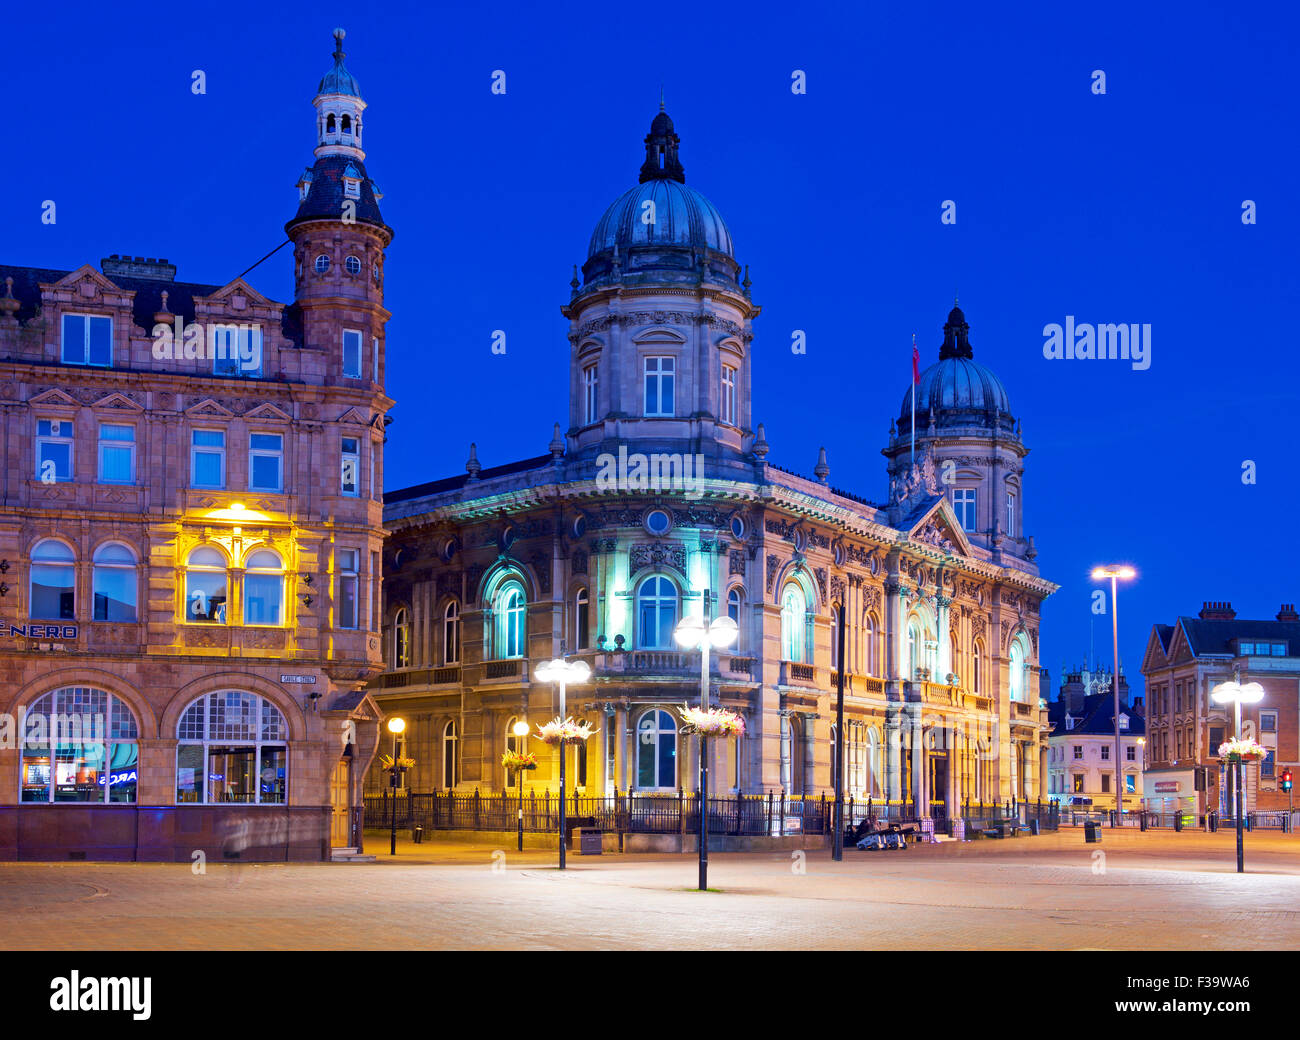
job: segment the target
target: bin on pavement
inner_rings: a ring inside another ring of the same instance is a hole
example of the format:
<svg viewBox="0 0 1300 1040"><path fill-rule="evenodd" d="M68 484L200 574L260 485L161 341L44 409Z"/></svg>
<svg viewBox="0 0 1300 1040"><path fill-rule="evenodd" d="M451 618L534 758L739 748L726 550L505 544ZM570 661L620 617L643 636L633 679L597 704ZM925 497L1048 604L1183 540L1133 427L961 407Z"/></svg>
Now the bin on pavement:
<svg viewBox="0 0 1300 1040"><path fill-rule="evenodd" d="M1084 824L1085 843L1101 843L1100 826L1096 821L1088 820Z"/></svg>
<svg viewBox="0 0 1300 1040"><path fill-rule="evenodd" d="M580 855L600 855L602 851L602 830L595 828L577 828L576 832L578 851Z"/></svg>

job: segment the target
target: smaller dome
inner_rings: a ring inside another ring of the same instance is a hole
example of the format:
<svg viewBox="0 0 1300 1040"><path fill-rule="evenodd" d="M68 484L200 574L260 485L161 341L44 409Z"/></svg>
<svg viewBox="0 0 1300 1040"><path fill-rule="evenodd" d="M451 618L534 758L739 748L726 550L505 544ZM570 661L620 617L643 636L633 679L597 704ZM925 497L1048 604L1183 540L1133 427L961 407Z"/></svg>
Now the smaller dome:
<svg viewBox="0 0 1300 1040"><path fill-rule="evenodd" d="M720 214L710 201L697 191L676 180L664 178L645 181L624 193L608 208L595 227L589 244L588 257L616 246L625 255L631 246L680 246L710 249L734 257L730 233ZM644 214L654 213L654 223L645 223Z"/></svg>
<svg viewBox="0 0 1300 1040"><path fill-rule="evenodd" d="M984 424L1000 412L1002 424L1012 425L1009 398L1001 381L990 369L974 360L968 336L969 326L961 309L954 306L944 327L945 339L939 350L939 360L924 370L915 389L915 407L918 429L922 429L932 421L937 427L963 425L973 422ZM899 428L910 430L913 401L912 388L910 384L903 396L900 411Z"/></svg>

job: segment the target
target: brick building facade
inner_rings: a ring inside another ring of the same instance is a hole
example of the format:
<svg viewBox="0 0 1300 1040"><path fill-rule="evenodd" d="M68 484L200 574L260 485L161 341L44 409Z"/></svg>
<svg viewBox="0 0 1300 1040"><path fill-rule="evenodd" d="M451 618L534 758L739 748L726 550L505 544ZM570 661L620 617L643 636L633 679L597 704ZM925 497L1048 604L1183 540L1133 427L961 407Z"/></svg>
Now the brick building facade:
<svg viewBox="0 0 1300 1040"><path fill-rule="evenodd" d="M0 452L0 703L11 739L0 741L0 858L190 860L196 852L217 858L319 860L352 842L361 777L378 745L378 711L363 689L381 662L378 638L385 414L383 262L392 233L379 215L378 194L363 167L360 93L343 63L341 31L332 67L318 88L316 161L299 181L299 209L285 229L293 247L295 298L289 305L266 298L241 277L220 285L184 282L164 259L115 257L67 271L0 266Z"/></svg>

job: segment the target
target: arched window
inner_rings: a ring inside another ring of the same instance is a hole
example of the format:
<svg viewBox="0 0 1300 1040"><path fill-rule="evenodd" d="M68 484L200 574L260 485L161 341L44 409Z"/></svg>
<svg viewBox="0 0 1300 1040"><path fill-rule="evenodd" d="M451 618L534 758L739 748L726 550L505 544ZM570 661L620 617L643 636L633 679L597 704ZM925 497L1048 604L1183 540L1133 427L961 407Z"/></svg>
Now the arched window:
<svg viewBox="0 0 1300 1040"><path fill-rule="evenodd" d="M344 135L350 135L352 130L351 118L349 114L344 114L341 119L341 130Z"/></svg>
<svg viewBox="0 0 1300 1040"><path fill-rule="evenodd" d="M637 591L638 645L643 648L665 649L673 646L673 630L677 620L678 610L677 589L669 579L660 575L652 575L642 582Z"/></svg>
<svg viewBox="0 0 1300 1040"><path fill-rule="evenodd" d="M220 551L210 547L199 547L190 552L186 566L185 615L186 622L226 623L227 584L226 560Z"/></svg>
<svg viewBox="0 0 1300 1040"><path fill-rule="evenodd" d="M980 695L983 687L982 674L982 648L980 643L977 639L972 646L971 679L971 689L974 694Z"/></svg>
<svg viewBox="0 0 1300 1040"><path fill-rule="evenodd" d="M874 616L868 612L864 619L865 661L866 674L877 678L881 674L878 668L877 635Z"/></svg>
<svg viewBox="0 0 1300 1040"><path fill-rule="evenodd" d="M458 603L453 600L448 602L444 610L444 621L443 650L444 664L455 664L459 662L459 624Z"/></svg>
<svg viewBox="0 0 1300 1040"><path fill-rule="evenodd" d="M284 625L284 577L282 560L275 551L263 549L252 552L247 559L244 580L243 622L247 625L278 626Z"/></svg>
<svg viewBox="0 0 1300 1040"><path fill-rule="evenodd" d="M519 753L527 753L528 735L519 736L514 733L514 728L519 716L511 716L507 721L505 732L506 736L505 745L508 751Z"/></svg>
<svg viewBox="0 0 1300 1040"><path fill-rule="evenodd" d="M127 703L101 689L86 687L64 687L41 696L30 705L23 716L23 739L20 753L21 801L25 803L135 803L137 787L138 725Z"/></svg>
<svg viewBox="0 0 1300 1040"><path fill-rule="evenodd" d="M727 598L727 614L739 627L741 622L743 594L740 586L735 586L729 590Z"/></svg>
<svg viewBox="0 0 1300 1040"><path fill-rule="evenodd" d="M285 804L287 788L287 726L283 715L273 703L253 693L225 689L202 696L185 710L178 725L176 796L177 804Z"/></svg>
<svg viewBox="0 0 1300 1040"><path fill-rule="evenodd" d="M411 660L410 641L411 631L408 611L403 607L397 611L394 621L393 668L410 668Z"/></svg>
<svg viewBox="0 0 1300 1040"><path fill-rule="evenodd" d="M326 132L332 134L336 132L336 119L335 114L331 113L327 115L326 124Z"/></svg>
<svg viewBox="0 0 1300 1040"><path fill-rule="evenodd" d="M455 788L459 779L458 756L458 736L456 722L452 720L446 723L443 732L443 787L449 791Z"/></svg>
<svg viewBox="0 0 1300 1040"><path fill-rule="evenodd" d="M871 797L876 798L880 797L882 792L881 783L882 774L881 745L877 732L873 727L867 730L867 775L865 785L866 793Z"/></svg>
<svg viewBox="0 0 1300 1040"><path fill-rule="evenodd" d="M676 760L677 754L677 728L672 716L667 710L651 709L640 716L637 725L637 786L641 789L653 789L674 790L677 784Z"/></svg>
<svg viewBox="0 0 1300 1040"><path fill-rule="evenodd" d="M29 617L33 619L52 620L75 620L75 555L69 546L54 539L45 539L35 545L31 557Z"/></svg>
<svg viewBox="0 0 1300 1040"><path fill-rule="evenodd" d="M920 659L918 655L920 651L918 630L914 623L909 622L907 628L907 645L908 679L916 680L918 667L920 666Z"/></svg>
<svg viewBox="0 0 1300 1040"><path fill-rule="evenodd" d="M1011 645L1009 656L1009 673L1010 695L1010 701L1024 703L1026 696L1026 666L1024 648L1018 637Z"/></svg>
<svg viewBox="0 0 1300 1040"><path fill-rule="evenodd" d="M781 617L782 652L784 660L800 663L805 662L807 645L806 632L806 600L803 590L796 581L786 585L783 595Z"/></svg>
<svg viewBox="0 0 1300 1040"><path fill-rule="evenodd" d="M839 629L840 607L836 605L831 608L830 625L830 664L832 671L838 671L840 662L839 643Z"/></svg>
<svg viewBox="0 0 1300 1040"><path fill-rule="evenodd" d="M517 580L509 580L496 593L494 609L496 625L496 655L498 659L523 657L526 639L526 605L524 589Z"/></svg>
<svg viewBox="0 0 1300 1040"><path fill-rule="evenodd" d="M590 646L589 631L589 595L586 586L577 590L574 601L574 650L585 650Z"/></svg>
<svg viewBox="0 0 1300 1040"><path fill-rule="evenodd" d="M805 793L805 746L803 721L798 717L787 714L781 716L781 780L783 789L790 795L801 795Z"/></svg>
<svg viewBox="0 0 1300 1040"><path fill-rule="evenodd" d="M119 543L107 543L96 550L93 560L93 593L94 605L93 616L95 621L135 622L137 617L138 586L135 553L128 547Z"/></svg>
<svg viewBox="0 0 1300 1040"><path fill-rule="evenodd" d="M960 652L958 640L956 632L950 632L950 648L949 671L960 676L962 670L960 666ZM941 677L946 683L947 675Z"/></svg>

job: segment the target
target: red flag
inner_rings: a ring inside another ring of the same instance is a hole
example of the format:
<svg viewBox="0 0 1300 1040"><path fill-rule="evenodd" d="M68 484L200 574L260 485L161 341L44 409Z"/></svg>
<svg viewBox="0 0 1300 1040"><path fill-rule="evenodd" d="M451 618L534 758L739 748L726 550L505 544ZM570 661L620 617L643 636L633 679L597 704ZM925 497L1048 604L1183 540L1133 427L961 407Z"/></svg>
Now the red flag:
<svg viewBox="0 0 1300 1040"><path fill-rule="evenodd" d="M913 383L919 385L920 381L919 354L914 335L913 338L912 364L913 370Z"/></svg>

